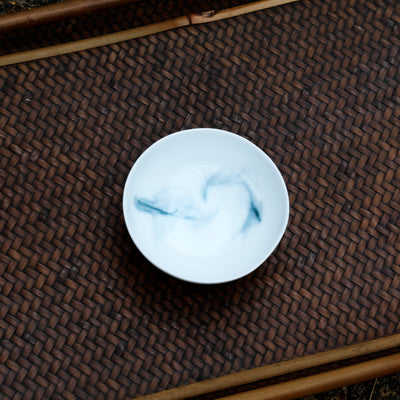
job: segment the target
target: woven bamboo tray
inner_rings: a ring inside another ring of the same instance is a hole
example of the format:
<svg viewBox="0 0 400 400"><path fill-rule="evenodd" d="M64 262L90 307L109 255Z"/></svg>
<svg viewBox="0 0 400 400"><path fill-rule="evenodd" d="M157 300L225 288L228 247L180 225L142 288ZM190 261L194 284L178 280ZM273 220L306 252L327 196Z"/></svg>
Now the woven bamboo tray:
<svg viewBox="0 0 400 400"><path fill-rule="evenodd" d="M246 385L268 379L301 371L294 386L301 385L306 369L313 368L312 375L321 372L318 366L350 358L355 366L323 376L326 390L340 377L353 375L353 381L400 370L399 354L378 353L399 346L400 320L400 227L399 212L400 190L400 4L396 1L306 0L206 24L179 28L98 48L0 67L0 393L3 399L116 399L133 398L183 386L191 397L205 398L205 393L222 390L238 384ZM168 277L147 262L134 247L124 225L121 206L123 187L129 170L139 155L156 140L178 130L196 127L216 127L241 134L263 149L281 169L289 190L291 208L290 221L285 236L273 255L251 275L227 285L197 286ZM194 5L189 2L179 7L170 3L138 3L72 20L2 34L1 54L65 43L123 29L129 29L182 15ZM247 387L243 398L265 398L265 391L250 395ZM273 399L287 389L274 386ZM215 379L202 395L197 388ZM304 392L282 394L287 399ZM195 5L208 9L210 1Z"/></svg>

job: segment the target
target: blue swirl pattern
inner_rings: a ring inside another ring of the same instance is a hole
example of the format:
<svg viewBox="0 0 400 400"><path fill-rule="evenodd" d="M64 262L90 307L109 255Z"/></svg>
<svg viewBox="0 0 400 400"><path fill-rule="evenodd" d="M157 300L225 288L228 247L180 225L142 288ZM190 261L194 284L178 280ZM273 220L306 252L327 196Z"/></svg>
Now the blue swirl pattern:
<svg viewBox="0 0 400 400"><path fill-rule="evenodd" d="M196 194L186 191L181 188L166 187L159 191L153 199L135 196L134 200L134 204L137 210L156 216L161 216L167 218L173 218L202 223L206 223L216 215L216 211L207 208L209 196L212 189L217 189L222 190L228 187L234 187L238 190L244 191L247 195L244 198L248 199L241 203L241 207L246 207L248 212L240 231L242 233L246 231L256 224L262 222L262 205L248 181L240 174L227 175L219 173L216 173L207 178L199 191L201 199L196 198ZM225 199L227 203L231 199ZM232 218L236 218L233 214Z"/></svg>

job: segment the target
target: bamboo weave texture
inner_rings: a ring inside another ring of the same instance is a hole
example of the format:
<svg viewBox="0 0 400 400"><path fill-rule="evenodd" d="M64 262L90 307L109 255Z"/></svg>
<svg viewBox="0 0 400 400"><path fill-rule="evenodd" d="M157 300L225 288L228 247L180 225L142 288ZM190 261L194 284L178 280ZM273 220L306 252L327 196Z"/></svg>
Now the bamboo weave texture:
<svg viewBox="0 0 400 400"><path fill-rule="evenodd" d="M0 69L0 397L7 399L123 399L352 344L400 332L400 4L395 0L308 0L207 25L189 27L107 47ZM289 226L281 243L272 256L252 274L228 285L197 286L168 277L149 264L133 245L125 227L122 212L123 188L128 172L139 155L156 140L178 130L196 127L216 127L243 135L264 150L280 168L289 190L291 208Z"/></svg>

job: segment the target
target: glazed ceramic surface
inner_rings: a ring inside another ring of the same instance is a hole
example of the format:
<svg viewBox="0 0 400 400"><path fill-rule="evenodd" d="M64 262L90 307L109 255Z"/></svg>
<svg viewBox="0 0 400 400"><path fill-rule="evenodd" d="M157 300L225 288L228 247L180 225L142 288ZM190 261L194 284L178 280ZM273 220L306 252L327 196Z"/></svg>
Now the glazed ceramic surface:
<svg viewBox="0 0 400 400"><path fill-rule="evenodd" d="M187 281L199 283L222 283L237 279L251 272L261 265L273 251L281 239L288 223L289 209L288 195L284 181L278 169L269 157L255 145L238 135L220 130L203 128L184 131L169 135L150 146L138 159L129 173L124 190L123 208L126 225L135 245L149 261L168 274Z"/></svg>

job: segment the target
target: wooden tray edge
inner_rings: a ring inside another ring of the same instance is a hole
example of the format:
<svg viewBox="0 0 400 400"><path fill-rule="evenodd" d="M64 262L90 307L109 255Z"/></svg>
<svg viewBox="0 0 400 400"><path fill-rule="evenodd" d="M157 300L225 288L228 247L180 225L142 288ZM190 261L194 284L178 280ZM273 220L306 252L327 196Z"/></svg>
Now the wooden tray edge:
<svg viewBox="0 0 400 400"><path fill-rule="evenodd" d="M390 336L340 348L295 359L252 369L163 391L141 397L144 400L183 400L253 383L332 363L373 354L392 349L400 346L400 333ZM358 363L350 366L327 372L321 373L290 381L221 398L221 400L268 399L276 399L287 400L324 391L394 373L400 372L400 354L393 354L370 361Z"/></svg>
<svg viewBox="0 0 400 400"><path fill-rule="evenodd" d="M139 0L135 0L68 0L63 2L29 9L0 16L0 32L7 32L18 29L23 29L37 25L74 17L96 11L119 6Z"/></svg>

